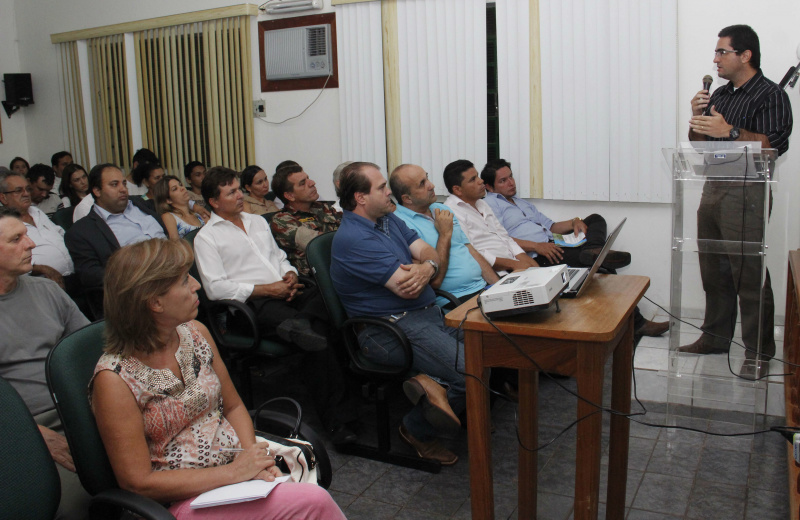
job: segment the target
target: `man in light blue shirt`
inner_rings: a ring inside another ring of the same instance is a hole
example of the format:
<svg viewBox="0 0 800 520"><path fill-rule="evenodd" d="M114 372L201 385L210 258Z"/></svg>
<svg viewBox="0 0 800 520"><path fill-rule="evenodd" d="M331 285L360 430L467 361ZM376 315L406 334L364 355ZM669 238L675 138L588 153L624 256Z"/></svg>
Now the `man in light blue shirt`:
<svg viewBox="0 0 800 520"><path fill-rule="evenodd" d="M415 230L424 241L437 250L440 258L438 274L431 280L432 287L449 292L464 302L479 292L489 283L495 283L499 278L489 263L470 243L458 222L446 205L435 203L436 197L433 185L424 169L416 165L405 164L398 167L391 173L389 180L392 193L398 203L395 215L404 221L411 229ZM439 297L436 303L442 307L448 303L445 298Z"/></svg>
<svg viewBox="0 0 800 520"><path fill-rule="evenodd" d="M555 222L543 214L531 203L516 195L516 185L509 163L502 159L495 159L486 164L481 173L481 177L488 191L484 200L492 209L495 215L512 238L533 258L542 266L559 264L563 263L573 267L591 266L605 244L607 231L606 221L602 216L594 214L582 219L578 217L563 222ZM581 232L585 234L586 242L579 247L560 247L554 243L553 233L577 235ZM609 269L616 269L630 265L630 254L626 252L610 251L602 266Z"/></svg>

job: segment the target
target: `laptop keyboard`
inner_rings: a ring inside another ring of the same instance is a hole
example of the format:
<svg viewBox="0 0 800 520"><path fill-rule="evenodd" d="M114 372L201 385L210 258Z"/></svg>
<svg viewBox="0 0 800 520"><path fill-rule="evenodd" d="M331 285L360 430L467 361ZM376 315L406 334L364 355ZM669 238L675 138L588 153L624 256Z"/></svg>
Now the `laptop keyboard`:
<svg viewBox="0 0 800 520"><path fill-rule="evenodd" d="M572 280L580 271L580 269L574 268L568 268L569 280Z"/></svg>

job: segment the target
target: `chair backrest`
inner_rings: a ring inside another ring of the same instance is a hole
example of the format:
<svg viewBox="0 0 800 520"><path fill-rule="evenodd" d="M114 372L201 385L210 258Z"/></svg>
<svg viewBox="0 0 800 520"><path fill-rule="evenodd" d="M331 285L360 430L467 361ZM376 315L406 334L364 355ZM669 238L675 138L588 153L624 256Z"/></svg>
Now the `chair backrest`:
<svg viewBox="0 0 800 520"><path fill-rule="evenodd" d="M24 402L9 382L0 379L0 437L7 448L4 452L0 473L0 514L3 518L52 519L57 511L61 495L59 476L54 462L33 418Z"/></svg>
<svg viewBox="0 0 800 520"><path fill-rule="evenodd" d="M347 318L346 312L334 287L330 272L332 243L336 232L332 231L321 235L313 239L306 247L306 257L314 275L319 289L328 310L332 325L337 329L341 329Z"/></svg>
<svg viewBox="0 0 800 520"><path fill-rule="evenodd" d="M48 386L60 417L81 484L92 495L118 486L95 421L88 399L88 385L92 377L95 366L101 355L104 344L104 321L99 321L82 328L62 339L50 352L46 361L46 374Z"/></svg>
<svg viewBox="0 0 800 520"><path fill-rule="evenodd" d="M73 217L75 206L71 206L69 207L60 209L55 212L51 217L51 221L56 224L63 228L67 232L73 224Z"/></svg>

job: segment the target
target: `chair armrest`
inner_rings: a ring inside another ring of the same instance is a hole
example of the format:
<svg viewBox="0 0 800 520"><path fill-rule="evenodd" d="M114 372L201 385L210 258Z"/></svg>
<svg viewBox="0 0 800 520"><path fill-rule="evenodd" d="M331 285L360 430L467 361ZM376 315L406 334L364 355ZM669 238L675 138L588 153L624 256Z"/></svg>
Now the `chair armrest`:
<svg viewBox="0 0 800 520"><path fill-rule="evenodd" d="M442 297L448 300L450 304L452 304L455 308L461 305L460 300L451 293L440 289L434 289L435 294L440 297Z"/></svg>
<svg viewBox="0 0 800 520"><path fill-rule="evenodd" d="M89 518L94 519L104 519L118 517L114 513L121 509L123 509L140 516L147 520L175 520L174 516L162 505L154 500L123 489L116 488L103 491L92 497L89 509Z"/></svg>
<svg viewBox="0 0 800 520"><path fill-rule="evenodd" d="M407 337L400 327L384 318L362 316L348 319L344 322L343 326L346 346L352 362L360 370L367 373L383 375L394 377L404 376L413 367L413 351ZM393 366L385 365L385 369L377 369L373 366L367 366L362 363L359 356L360 350L360 346L358 342L356 329L358 325L374 325L387 329L395 335L404 353L404 364L400 366Z"/></svg>
<svg viewBox="0 0 800 520"><path fill-rule="evenodd" d="M208 315L209 326L212 330L212 333L217 340L221 347L229 350L242 352L255 351L261 341L259 328L253 310L245 303L230 299L224 299L222 300L213 300L209 301ZM216 315L217 312L226 312L233 310L241 313L246 319L249 327L248 336L252 337L252 343L245 347L227 342L225 340L226 329L224 330Z"/></svg>

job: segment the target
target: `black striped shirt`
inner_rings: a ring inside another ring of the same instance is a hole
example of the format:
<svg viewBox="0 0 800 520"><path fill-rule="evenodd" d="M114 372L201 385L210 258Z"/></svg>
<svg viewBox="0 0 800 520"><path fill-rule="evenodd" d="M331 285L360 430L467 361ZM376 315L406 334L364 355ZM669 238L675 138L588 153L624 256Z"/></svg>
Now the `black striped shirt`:
<svg viewBox="0 0 800 520"><path fill-rule="evenodd" d="M789 146L789 137L792 131L793 122L791 106L787 93L773 82L765 77L760 68L755 75L743 85L734 91L732 82L715 90L710 100L709 106L715 106L716 111L720 113L728 124L752 132L766 135L772 148L777 149L779 155L785 153ZM708 140L720 141L728 138L715 138L707 137Z"/></svg>

